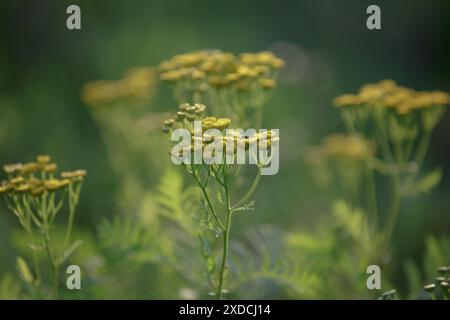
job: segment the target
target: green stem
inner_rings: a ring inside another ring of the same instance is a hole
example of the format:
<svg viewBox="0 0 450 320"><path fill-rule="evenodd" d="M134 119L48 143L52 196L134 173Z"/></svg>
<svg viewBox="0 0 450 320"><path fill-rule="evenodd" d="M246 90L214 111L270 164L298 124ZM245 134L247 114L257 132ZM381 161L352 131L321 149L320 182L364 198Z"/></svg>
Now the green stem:
<svg viewBox="0 0 450 320"><path fill-rule="evenodd" d="M75 215L76 208L78 203L79 196L81 188L81 181L79 186L75 186L75 190L72 190L72 184L69 188L69 216L68 220L67 231L64 243L64 248L67 248L69 243L73 227Z"/></svg>
<svg viewBox="0 0 450 320"><path fill-rule="evenodd" d="M47 234L45 236L45 245L47 253L48 256L51 264L52 269L52 273L53 293L53 297L54 299L58 299L58 269L59 269L53 253L50 244L50 236L47 230Z"/></svg>
<svg viewBox="0 0 450 320"><path fill-rule="evenodd" d="M205 198L213 216L222 231L225 231L225 228L223 224L217 215L212 205L212 203L206 190L206 189L194 171L193 171L192 175L193 175L204 196L204 198Z"/></svg>
<svg viewBox="0 0 450 320"><path fill-rule="evenodd" d="M234 205L232 206L231 210L233 211L241 205L248 201L254 192L259 182L261 175L261 168L258 168L258 172L256 177L252 185L246 195Z"/></svg>
<svg viewBox="0 0 450 320"><path fill-rule="evenodd" d="M226 184L225 188L226 204L227 214L226 227L224 233L223 253L221 267L219 277L219 283L216 294L217 300L220 300L222 296L224 277L226 267L226 263L228 254L229 238L230 234L231 220L232 214L230 196L228 185Z"/></svg>
<svg viewBox="0 0 450 320"><path fill-rule="evenodd" d="M371 223L373 224L375 231L378 225L378 210L376 194L375 179L373 171L369 166L367 169L368 180L368 184L367 193L369 209L371 217Z"/></svg>
<svg viewBox="0 0 450 320"><path fill-rule="evenodd" d="M398 173L393 177L393 193L392 204L385 226L384 242L388 245L392 236L395 226L397 218L399 213L401 201L400 185L400 181Z"/></svg>
<svg viewBox="0 0 450 320"><path fill-rule="evenodd" d="M424 161L428 148L430 141L431 135L431 131L427 130L423 134L419 144L416 156L416 162L419 169L422 165Z"/></svg>

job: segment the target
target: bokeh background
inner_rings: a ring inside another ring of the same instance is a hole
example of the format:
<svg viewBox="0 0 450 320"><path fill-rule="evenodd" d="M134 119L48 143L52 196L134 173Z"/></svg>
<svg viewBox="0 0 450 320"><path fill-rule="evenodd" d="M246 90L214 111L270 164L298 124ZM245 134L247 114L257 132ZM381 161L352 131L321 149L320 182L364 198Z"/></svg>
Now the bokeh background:
<svg viewBox="0 0 450 320"><path fill-rule="evenodd" d="M78 213L78 228L94 234L102 218L110 218L118 211L114 198L120 186L115 178L98 128L88 108L80 100L80 88L90 79L114 79L120 77L127 68L142 65L157 66L161 61L179 53L205 48L216 48L236 53L269 50L286 60L287 67L280 74L279 86L266 106L263 127L280 128L282 140L280 174L264 178L255 196L258 212L244 216L236 227L236 234L255 224L272 224L287 230L313 230L321 216L328 214L323 200L326 196L313 184L302 158L307 147L317 143L327 134L344 130L338 114L331 106L332 98L344 92L353 92L363 84L391 78L400 84L420 90L450 90L450 2L446 0L424 1L376 1L382 11L382 30L369 31L366 27L366 7L374 1L268 1L264 0L252 1L119 1L3 0L0 4L0 163L32 160L36 154L50 153L62 167L70 169L83 168L89 171ZM429 195L408 201L403 208L395 236L397 259L411 259L419 263L423 257L425 235L448 235L450 231L450 156L450 116L448 112L434 133L426 167L442 167L444 176L440 186ZM16 253L11 239L19 227L15 217L0 203L0 274L13 271ZM166 85L161 83L150 107L153 112L169 112L177 108ZM66 7L70 4L80 5L82 14L82 30L69 32L66 27ZM398 288L404 286L404 272L398 266ZM157 178L161 171L156 170L149 173ZM160 161L171 161L163 154Z"/></svg>

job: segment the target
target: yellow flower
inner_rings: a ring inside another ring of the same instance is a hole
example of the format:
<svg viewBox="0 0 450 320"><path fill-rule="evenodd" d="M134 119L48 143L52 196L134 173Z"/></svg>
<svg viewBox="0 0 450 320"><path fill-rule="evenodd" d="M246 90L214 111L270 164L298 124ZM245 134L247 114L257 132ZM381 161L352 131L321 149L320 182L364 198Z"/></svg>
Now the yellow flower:
<svg viewBox="0 0 450 320"><path fill-rule="evenodd" d="M47 173L52 173L56 172L57 168L57 164L55 163L49 163L51 164L47 164L43 167L43 171Z"/></svg>
<svg viewBox="0 0 450 320"><path fill-rule="evenodd" d="M17 177L16 177L10 180L10 182L14 185L18 185L24 182L26 180L21 176Z"/></svg>
<svg viewBox="0 0 450 320"><path fill-rule="evenodd" d="M333 159L341 158L357 160L362 160L367 159L372 156L374 151L371 143L367 140L360 136L355 135L333 134L324 139L321 144L309 150L306 156L306 162L313 164L317 164Z"/></svg>
<svg viewBox="0 0 450 320"><path fill-rule="evenodd" d="M266 89L270 89L274 88L276 84L275 80L268 78L264 79L261 79L259 82L262 88Z"/></svg>
<svg viewBox="0 0 450 320"><path fill-rule="evenodd" d="M35 172L39 170L40 170L41 166L39 163L33 162L28 162L30 163L26 163L23 165L21 170L22 174L30 174Z"/></svg>
<svg viewBox="0 0 450 320"><path fill-rule="evenodd" d="M63 178L62 182L66 183L68 181L80 181L87 175L87 171L85 170L74 170L76 171L63 172L61 173L61 177Z"/></svg>
<svg viewBox="0 0 450 320"><path fill-rule="evenodd" d="M433 105L445 105L450 104L450 95L447 93L440 91L434 91L430 93L430 100Z"/></svg>
<svg viewBox="0 0 450 320"><path fill-rule="evenodd" d="M41 186L37 187L35 187L31 189L30 194L34 196L38 196L42 195L45 191L45 188Z"/></svg>
<svg viewBox="0 0 450 320"><path fill-rule="evenodd" d="M192 79L195 80L202 80L206 78L206 73L202 71L198 70L194 70L191 75Z"/></svg>
<svg viewBox="0 0 450 320"><path fill-rule="evenodd" d="M211 76L208 81L209 84L214 87L219 88L225 86L225 83L226 85L225 79L220 76Z"/></svg>
<svg viewBox="0 0 450 320"><path fill-rule="evenodd" d="M228 118L219 118L214 122L212 126L217 129L221 130L225 129L231 124L231 120Z"/></svg>
<svg viewBox="0 0 450 320"><path fill-rule="evenodd" d="M213 126L217 119L216 117L207 117L202 120L202 124L203 130L207 130L213 128Z"/></svg>
<svg viewBox="0 0 450 320"><path fill-rule="evenodd" d="M9 174L13 174L22 170L23 165L21 163L18 163L14 164L10 164L3 166L5 173Z"/></svg>
<svg viewBox="0 0 450 320"><path fill-rule="evenodd" d="M21 184L15 187L15 191L19 193L23 193L28 192L31 188L31 186L29 184L25 183L23 184Z"/></svg>
<svg viewBox="0 0 450 320"><path fill-rule="evenodd" d="M47 164L51 161L51 157L48 155L38 155L37 158L37 162L40 164Z"/></svg>
<svg viewBox="0 0 450 320"><path fill-rule="evenodd" d="M32 187L40 186L42 183L43 182L39 179L35 177L32 177L26 182Z"/></svg>
<svg viewBox="0 0 450 320"><path fill-rule="evenodd" d="M351 94L345 94L334 98L333 103L334 106L336 107L351 106L359 105L363 102L362 101L359 96Z"/></svg>
<svg viewBox="0 0 450 320"><path fill-rule="evenodd" d="M46 180L43 182L44 186L47 191L52 192L56 191L70 184L70 180L68 179L61 180L57 179L49 179L51 180Z"/></svg>

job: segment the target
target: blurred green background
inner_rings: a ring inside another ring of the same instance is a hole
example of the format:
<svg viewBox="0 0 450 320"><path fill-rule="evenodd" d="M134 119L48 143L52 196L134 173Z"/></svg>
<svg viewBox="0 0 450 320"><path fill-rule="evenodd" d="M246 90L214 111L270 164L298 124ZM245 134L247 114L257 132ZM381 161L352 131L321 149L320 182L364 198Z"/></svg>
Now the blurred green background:
<svg viewBox="0 0 450 320"><path fill-rule="evenodd" d="M79 92L83 84L92 79L118 79L126 69L139 65L157 65L163 60L176 54L204 48L215 48L235 53L269 50L286 60L286 68L281 72L279 86L265 108L264 127L280 129L282 143L280 171L278 175L264 178L255 196L257 211L242 218L236 230L242 230L255 224L273 224L288 230L310 230L327 211L320 190L313 185L302 157L306 147L318 143L326 134L344 130L338 114L331 106L332 98L344 92L353 92L363 84L384 79L393 79L402 85L421 90L450 90L450 2L446 0L426 1L376 1L382 11L382 30L371 31L366 28L366 9L373 1L228 1L120 1L3 0L0 4L0 164L32 160L36 154L49 153L63 167L69 169L86 168L89 173L82 195L78 216L78 229L95 231L101 218L113 216L117 210L114 197L118 188L99 131L87 107L81 102ZM440 187L428 196L408 201L403 208L395 237L398 258L419 260L423 257L424 238L427 234L448 235L450 231L450 159L448 152L450 145L450 116L448 112L434 134L426 167L441 166L445 174ZM0 274L13 270L15 255L10 239L19 224L1 203L0 208ZM176 106L166 85L162 83L149 111L172 112ZM70 4L80 5L82 15L82 30L69 32L66 27L66 7ZM165 154L160 157L169 164L170 160ZM161 173L156 170L150 174L156 177Z"/></svg>

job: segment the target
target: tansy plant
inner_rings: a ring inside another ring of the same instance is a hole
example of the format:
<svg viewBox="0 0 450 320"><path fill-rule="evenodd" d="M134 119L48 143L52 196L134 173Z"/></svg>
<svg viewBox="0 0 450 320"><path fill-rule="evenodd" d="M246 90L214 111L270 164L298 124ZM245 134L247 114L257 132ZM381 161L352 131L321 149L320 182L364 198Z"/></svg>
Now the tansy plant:
<svg viewBox="0 0 450 320"><path fill-rule="evenodd" d="M220 260L218 267L213 252L207 249L202 240L202 254L207 262L208 278L210 286L216 298L220 300L224 292L227 263L231 225L234 214L247 210L253 209L253 204L250 200L260 180L261 170L267 163L268 158L256 161L258 172L249 189L242 198L235 200L236 196L233 192L233 181L236 176L238 166L234 161L239 148L245 151L247 156L256 158L256 146L269 152L279 143L279 137L272 131L255 134L251 136L243 136L239 131L228 129L232 122L229 118L204 117L206 107L201 104L190 105L186 103L179 106L179 110L175 117L165 120L163 130L170 136L173 131L180 128L185 129L194 134L191 140L184 144L177 144L171 148L170 153L172 157L181 157L183 160L182 164L186 172L190 174L202 192L203 200L201 225L214 233L217 237L221 236L223 241ZM201 136L195 135L193 121L201 121ZM203 160L198 164L191 160L183 161L194 156L199 153ZM210 134L211 130L222 132L223 136L214 136Z"/></svg>
<svg viewBox="0 0 450 320"><path fill-rule="evenodd" d="M128 212L133 211L145 192L156 182L151 174L147 175L141 172L149 172L160 163L153 155L159 139L159 132L162 114L148 112L149 106L157 90L158 78L157 72L151 67L144 66L133 68L127 71L123 77L115 80L98 80L89 82L82 87L81 94L82 101L87 105L100 130L101 135L106 147L110 162L116 175L120 180L120 207ZM152 148L147 147L152 144Z"/></svg>
<svg viewBox="0 0 450 320"><path fill-rule="evenodd" d="M450 266L442 266L438 268L438 275L435 279L435 281L424 286L424 290L428 293L430 299L437 300L450 300Z"/></svg>
<svg viewBox="0 0 450 320"><path fill-rule="evenodd" d="M78 241L72 241L71 236L77 207L84 178L86 174L86 170L80 170L69 172L63 172L60 176L56 174L57 166L48 155L40 155L35 162L9 164L4 166L4 170L7 176L7 180L2 181L0 185L0 193L5 199L8 207L17 217L28 238L28 245L31 250L33 259L33 267L32 271L22 257L17 258L17 266L21 277L29 287L31 294L37 297L41 296L45 287L41 266L45 259L51 267L53 294L53 298L58 298L58 292L60 268L82 243ZM65 237L63 243L57 243L52 236L56 218L60 216L66 220Z"/></svg>
<svg viewBox="0 0 450 320"><path fill-rule="evenodd" d="M321 187L325 189L324 191L337 197L337 199L346 199L356 203L360 196L361 186L364 181L364 173L370 159L374 153L374 147L369 141L362 137L357 135L339 134L333 134L323 139L321 144L308 149L304 160L310 165L316 167L310 172L315 180Z"/></svg>
<svg viewBox="0 0 450 320"><path fill-rule="evenodd" d="M450 266L442 266L437 268L438 276L434 280L434 281L428 284L423 287L423 294L418 295L418 299L423 300L450 300ZM383 293L379 300L392 300L396 299L396 290L393 290Z"/></svg>
<svg viewBox="0 0 450 320"><path fill-rule="evenodd" d="M380 173L391 181L392 187L392 199L382 228L383 238L387 244L392 235L400 208L402 200L406 197L431 190L439 181L441 176L440 170L435 170L424 177L419 176L428 150L431 134L442 117L450 100L450 96L446 93L439 91L418 91L397 85L393 80L384 80L379 82L362 86L356 94L344 94L334 99L334 105L340 112L343 120L349 133L360 136L372 142L377 152L367 160L367 185L372 197L370 212L372 212L372 225L380 226L380 217L378 217L375 191L374 172ZM355 152L359 147L355 145Z"/></svg>
<svg viewBox="0 0 450 320"><path fill-rule="evenodd" d="M231 53L218 50L201 50L175 56L161 63L160 68L160 79L171 84L175 98L179 104L189 100L197 103L205 103L212 107L212 113L216 115L230 117L234 123L247 128L250 124L256 127L261 127L262 108L276 85L276 79L278 72L284 65L284 61L280 59L270 52L244 53L238 56Z"/></svg>

